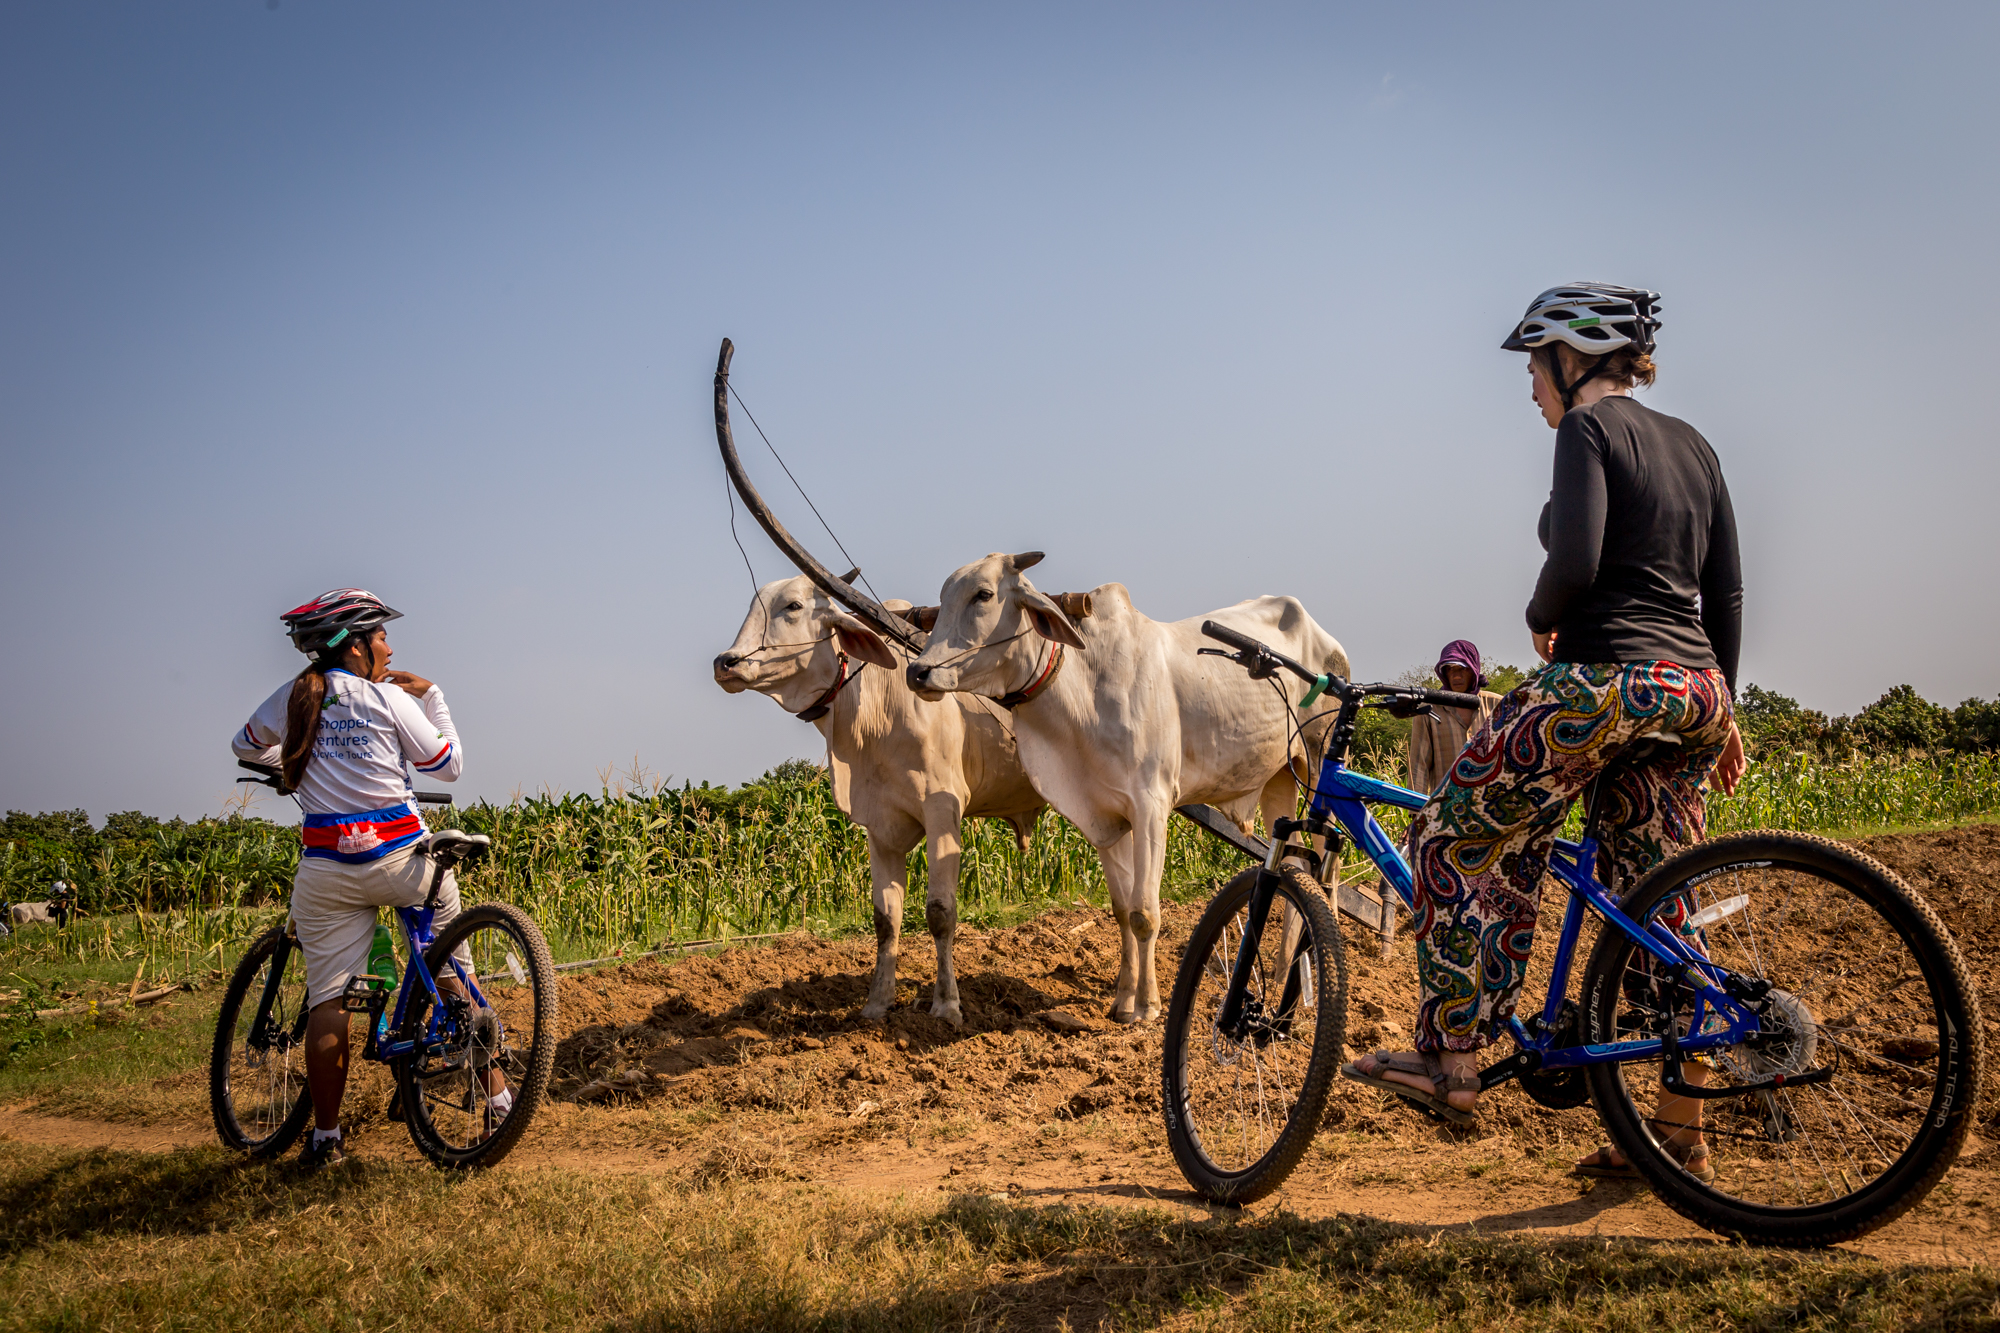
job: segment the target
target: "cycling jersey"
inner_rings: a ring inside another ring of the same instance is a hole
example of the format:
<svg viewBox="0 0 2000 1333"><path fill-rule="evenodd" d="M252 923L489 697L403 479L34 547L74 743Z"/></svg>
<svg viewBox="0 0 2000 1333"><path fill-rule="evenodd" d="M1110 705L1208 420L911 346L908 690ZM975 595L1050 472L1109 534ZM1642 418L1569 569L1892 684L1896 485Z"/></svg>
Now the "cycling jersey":
<svg viewBox="0 0 2000 1333"><path fill-rule="evenodd" d="M371 861L418 840L426 832L412 802L410 767L442 782L456 781L462 771L462 751L439 687L433 685L419 702L396 684L371 682L338 668L325 672L326 690L313 751L296 794L306 815L302 831L303 855L349 862ZM276 767L280 762L292 685L288 682L271 695L232 740L232 749L241 758Z"/></svg>

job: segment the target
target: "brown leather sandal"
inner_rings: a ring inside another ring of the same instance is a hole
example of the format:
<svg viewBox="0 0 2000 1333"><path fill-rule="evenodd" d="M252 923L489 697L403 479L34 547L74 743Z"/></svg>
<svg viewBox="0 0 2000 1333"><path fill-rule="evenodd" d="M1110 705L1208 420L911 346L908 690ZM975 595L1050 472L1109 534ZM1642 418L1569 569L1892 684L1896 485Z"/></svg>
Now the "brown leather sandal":
<svg viewBox="0 0 2000 1333"><path fill-rule="evenodd" d="M1710 1161L1709 1147L1705 1141L1689 1145L1678 1145L1667 1139L1661 1141L1662 1150L1700 1183L1712 1185L1718 1174ZM1607 1144L1595 1150L1591 1156L1599 1160L1594 1162L1588 1159L1578 1162L1573 1169L1575 1174L1595 1178L1640 1180L1641 1175L1628 1159L1623 1164L1614 1164L1609 1160L1613 1154L1625 1155L1616 1145Z"/></svg>
<svg viewBox="0 0 2000 1333"><path fill-rule="evenodd" d="M1465 1091L1480 1092L1481 1084L1478 1075L1447 1075L1435 1052L1400 1053L1379 1049L1369 1055L1378 1071L1388 1069L1430 1078L1435 1092L1427 1094L1410 1085L1365 1072L1354 1062L1343 1064L1339 1071L1341 1076L1355 1082L1392 1093L1455 1124L1471 1124L1477 1121L1476 1113L1451 1106L1447 1099L1449 1093Z"/></svg>

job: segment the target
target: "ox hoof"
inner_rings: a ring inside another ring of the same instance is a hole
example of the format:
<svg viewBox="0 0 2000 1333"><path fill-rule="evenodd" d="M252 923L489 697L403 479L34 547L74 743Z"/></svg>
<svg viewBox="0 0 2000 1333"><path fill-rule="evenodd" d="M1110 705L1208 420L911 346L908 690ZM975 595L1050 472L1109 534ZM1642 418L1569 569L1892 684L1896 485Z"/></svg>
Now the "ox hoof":
<svg viewBox="0 0 2000 1333"><path fill-rule="evenodd" d="M1157 1005L1141 1008L1137 1006L1126 1008L1115 1006L1108 1012L1108 1018L1121 1025L1134 1026L1153 1022L1161 1013Z"/></svg>
<svg viewBox="0 0 2000 1333"><path fill-rule="evenodd" d="M864 1021L873 1022L880 1022L885 1021L891 1005L887 1001L881 1002L871 1001L864 1005L860 1012L860 1016Z"/></svg>
<svg viewBox="0 0 2000 1333"><path fill-rule="evenodd" d="M930 1012L930 1016L944 1021L953 1027L962 1029L964 1025L961 1006L958 1002L943 1003L945 1002L933 1003Z"/></svg>

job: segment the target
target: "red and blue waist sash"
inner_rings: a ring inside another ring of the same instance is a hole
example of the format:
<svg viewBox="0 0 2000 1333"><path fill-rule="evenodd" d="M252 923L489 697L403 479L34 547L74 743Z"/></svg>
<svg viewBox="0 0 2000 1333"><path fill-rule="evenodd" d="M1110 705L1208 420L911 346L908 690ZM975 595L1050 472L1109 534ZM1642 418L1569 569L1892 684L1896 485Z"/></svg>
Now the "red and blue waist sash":
<svg viewBox="0 0 2000 1333"><path fill-rule="evenodd" d="M303 855L351 863L361 863L376 859L410 844L423 836L426 831L421 819L410 804L402 803L385 809L349 814L307 814L302 829Z"/></svg>

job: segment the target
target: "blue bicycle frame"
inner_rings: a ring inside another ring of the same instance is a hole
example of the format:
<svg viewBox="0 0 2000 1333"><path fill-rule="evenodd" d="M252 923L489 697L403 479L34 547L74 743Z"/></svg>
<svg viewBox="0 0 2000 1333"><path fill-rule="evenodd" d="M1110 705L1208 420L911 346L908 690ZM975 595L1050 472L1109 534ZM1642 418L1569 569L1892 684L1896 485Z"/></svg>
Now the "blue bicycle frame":
<svg viewBox="0 0 2000 1333"><path fill-rule="evenodd" d="M1556 839L1548 868L1569 894L1543 1012L1528 1024L1510 1016L1507 1028L1521 1054L1487 1068L1481 1086L1490 1087L1520 1073L1656 1060L1734 1047L1761 1031L1759 1016L1742 1001L1749 995L1732 974L1715 966L1686 938L1656 923L1644 928L1625 915L1597 876L1598 841L1587 832L1581 842ZM1659 979L1679 986L1693 1007L1684 1037L1669 1036L1613 1043L1559 1046L1561 1011L1566 999L1574 953L1586 910L1591 910L1649 954L1660 966ZM1407 906L1415 910L1415 887L1412 871L1368 807L1376 802L1414 811L1428 803L1426 796L1348 769L1341 759L1328 755L1312 794L1308 823L1335 821L1364 853ZM1701 1091L1682 1083L1675 1058L1669 1060L1666 1078L1670 1090L1700 1097ZM1268 891L1252 898L1251 929L1260 931L1269 903ZM1284 839L1272 839L1266 870L1275 871L1285 853ZM1809 1075L1790 1082L1818 1081ZM1721 1020L1710 1031L1710 1018Z"/></svg>
<svg viewBox="0 0 2000 1333"><path fill-rule="evenodd" d="M424 950L434 941L433 922L435 908L407 907L395 909L403 927L411 954L392 1010L386 1007L371 1029L364 1058L387 1062L415 1052L421 1043L415 1038L388 1040L388 1033L400 1031L419 982L431 1001L430 1014L421 1042L425 1050L442 1044L441 1026L449 1010L424 959ZM455 958L450 959L451 970L465 990L474 1008L487 1008L487 1002L466 968Z"/></svg>

